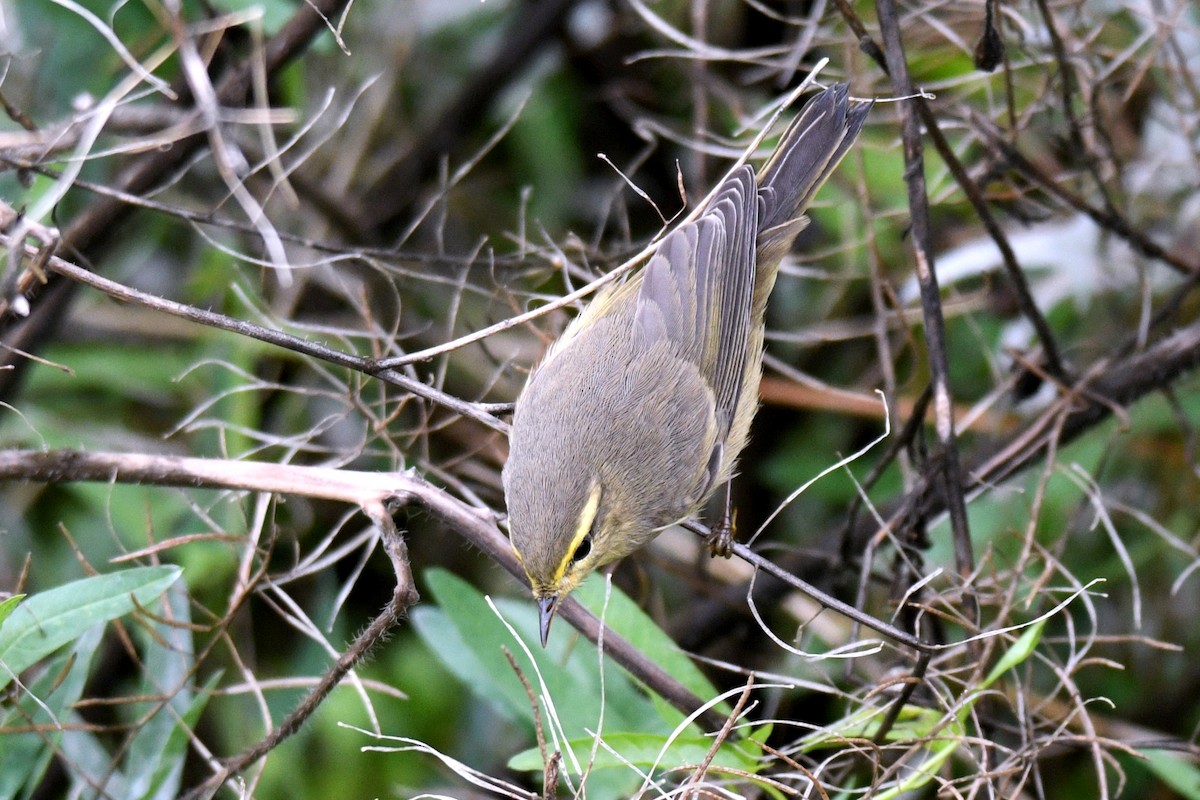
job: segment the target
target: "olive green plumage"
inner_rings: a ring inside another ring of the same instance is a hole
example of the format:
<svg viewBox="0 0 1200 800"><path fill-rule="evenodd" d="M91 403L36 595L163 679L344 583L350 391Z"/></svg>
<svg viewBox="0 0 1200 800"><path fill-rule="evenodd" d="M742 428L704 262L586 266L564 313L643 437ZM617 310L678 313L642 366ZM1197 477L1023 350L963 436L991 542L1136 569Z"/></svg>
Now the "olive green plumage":
<svg viewBox="0 0 1200 800"><path fill-rule="evenodd" d="M870 105L850 105L846 85L827 89L810 100L758 175L745 165L729 173L702 213L665 236L643 270L599 294L569 326L532 374L516 405L504 480L512 544L526 571L541 612L543 645L558 602L593 570L637 550L665 528L695 515L715 490L731 477L758 403L766 304L781 260L806 222L802 210L857 137Z"/></svg>

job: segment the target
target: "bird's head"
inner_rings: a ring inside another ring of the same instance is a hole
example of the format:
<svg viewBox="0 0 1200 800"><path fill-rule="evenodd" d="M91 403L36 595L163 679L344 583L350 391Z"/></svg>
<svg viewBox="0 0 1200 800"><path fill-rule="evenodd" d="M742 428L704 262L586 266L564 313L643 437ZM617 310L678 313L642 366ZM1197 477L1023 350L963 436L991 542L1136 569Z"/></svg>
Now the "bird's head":
<svg viewBox="0 0 1200 800"><path fill-rule="evenodd" d="M505 479L512 547L526 574L539 609L541 643L546 644L550 625L560 603L591 571L620 559L636 548L635 538L614 494L605 490L603 481L597 475L583 480L564 477L552 484L524 485L519 462L514 470L511 457Z"/></svg>

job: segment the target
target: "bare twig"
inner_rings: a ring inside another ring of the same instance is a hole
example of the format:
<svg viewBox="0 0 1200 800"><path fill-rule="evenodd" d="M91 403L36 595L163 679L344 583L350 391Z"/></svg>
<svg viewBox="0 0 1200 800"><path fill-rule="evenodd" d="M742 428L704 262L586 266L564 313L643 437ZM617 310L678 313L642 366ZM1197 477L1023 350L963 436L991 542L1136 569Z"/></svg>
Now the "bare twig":
<svg viewBox="0 0 1200 800"><path fill-rule="evenodd" d="M316 35L326 28L329 20L347 4L347 0L313 0L300 6L296 13L265 45L261 53L252 55L229 72L215 87L216 100L222 105L235 106L246 102L259 58L267 73L274 74L304 50ZM97 260L103 248L109 245L120 221L131 212L131 208L116 198L100 197L88 206L62 230L63 251L84 253L91 260ZM73 294L71 282L55 281L45 290L41 300L25 320L4 330L0 329L5 343L15 350L33 353L65 316L64 312ZM141 154L133 160L115 181L120 191L135 195L146 192L188 159L206 141L201 133L180 140L171 147ZM11 395L23 371L24 358L11 358L11 351L0 352L0 367L9 362L14 368L0 371L0 398ZM182 94L182 86L171 89Z"/></svg>
<svg viewBox="0 0 1200 800"><path fill-rule="evenodd" d="M986 142L1000 153L1006 162L1073 209L1087 215L1101 227L1123 239L1144 256L1160 261L1184 275L1191 275L1200 270L1200 260L1183 253L1170 250L1160 245L1133 224L1115 208L1101 209L1091 204L1084 198L1071 190L1058 178L1046 174L1007 141L991 121L972 111L969 116L973 126Z"/></svg>
<svg viewBox="0 0 1200 800"><path fill-rule="evenodd" d="M920 289L933 392L932 405L941 452L940 475L950 515L957 566L961 575L966 576L975 569L963 488L960 482L959 454L949 384L949 367L939 289L934 265L920 126L911 101L901 103L902 135L905 160L905 172L917 277ZM896 94L901 97L913 97L914 90L908 71L898 15L892 0L876 0L887 65Z"/></svg>
<svg viewBox="0 0 1200 800"><path fill-rule="evenodd" d="M392 598L388 605L359 635L298 706L264 738L236 756L225 760L220 769L204 781L182 795L185 800L198 800L209 797L225 782L243 771L265 756L296 732L347 674L379 644L387 638L389 631L397 625L409 608L419 600L410 569L406 544L383 503L370 503L365 509L382 531L384 546L395 572L396 584Z"/></svg>
<svg viewBox="0 0 1200 800"><path fill-rule="evenodd" d="M287 493L351 503L368 510L384 505L390 507L418 504L426 509L444 525L488 555L524 584L526 580L506 538L497 528L492 513L469 506L412 473L374 473L328 468L184 457L69 451L9 451L0 451L0 479L54 482L97 481ZM675 707L690 715L704 702L627 641L610 630L603 633L606 653ZM558 613L592 642L599 641L601 621L571 597L561 605ZM710 711L701 716L702 723L718 728L722 719Z"/></svg>
<svg viewBox="0 0 1200 800"><path fill-rule="evenodd" d="M577 0L538 0L522 3L497 41L497 51L461 87L457 96L413 138L411 149L381 174L357 204L361 212L356 218L363 233L377 233L391 229L400 221L421 182L441 157L450 150L469 124L488 109L491 104L551 38Z"/></svg>
<svg viewBox="0 0 1200 800"><path fill-rule="evenodd" d="M1034 299L1024 274L1005 233L993 215L978 186L968 173L946 139L927 102L921 97L915 102L923 124L939 154L964 192L981 224L997 246L1005 272L1015 292L1020 310L1033 327L1041 344L1047 370L1061 384L1069 383L1069 377L1054 334ZM994 0L989 0L988 8Z"/></svg>
<svg viewBox="0 0 1200 800"><path fill-rule="evenodd" d="M501 432L507 432L507 425L478 404L462 400L415 379L396 369L382 367L377 359L356 356L313 341L215 312L158 297L110 280L57 257L50 257L45 265L49 271L98 290L119 301L128 302L217 329L224 330L271 344L339 366L355 370L375 377ZM0 235L0 243L7 239Z"/></svg>

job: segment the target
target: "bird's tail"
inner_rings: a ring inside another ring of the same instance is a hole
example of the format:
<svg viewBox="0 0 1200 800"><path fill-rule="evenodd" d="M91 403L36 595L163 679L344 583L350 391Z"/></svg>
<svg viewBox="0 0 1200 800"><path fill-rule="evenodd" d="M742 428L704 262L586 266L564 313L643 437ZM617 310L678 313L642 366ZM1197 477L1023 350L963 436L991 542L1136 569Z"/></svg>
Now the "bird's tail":
<svg viewBox="0 0 1200 800"><path fill-rule="evenodd" d="M842 159L857 137L871 107L870 103L850 103L848 84L839 84L823 91L808 102L801 113L788 127L774 153L758 173L759 223L757 244L759 265L772 273L806 223L803 213L813 196Z"/></svg>

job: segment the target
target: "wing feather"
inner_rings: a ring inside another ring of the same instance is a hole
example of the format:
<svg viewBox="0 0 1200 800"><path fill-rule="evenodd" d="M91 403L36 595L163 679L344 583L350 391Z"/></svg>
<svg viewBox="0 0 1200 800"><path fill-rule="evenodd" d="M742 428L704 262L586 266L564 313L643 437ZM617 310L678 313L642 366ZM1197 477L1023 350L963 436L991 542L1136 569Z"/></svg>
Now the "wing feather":
<svg viewBox="0 0 1200 800"><path fill-rule="evenodd" d="M746 369L755 279L755 248L759 207L752 169L744 167L730 174L703 215L667 235L645 268L636 303L634 330L641 346L649 347L662 340L668 341L676 355L695 365L712 390L722 437L728 432L738 401Z"/></svg>

